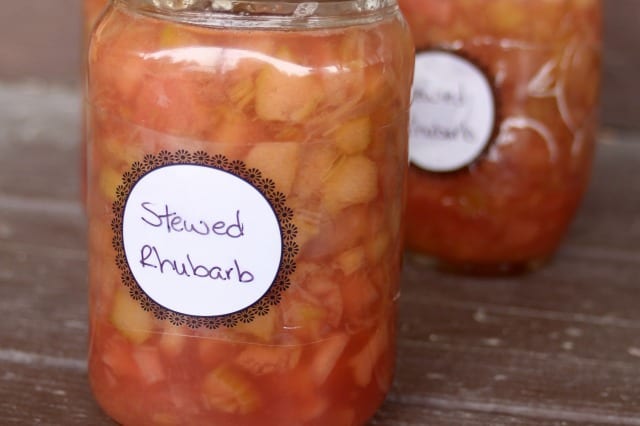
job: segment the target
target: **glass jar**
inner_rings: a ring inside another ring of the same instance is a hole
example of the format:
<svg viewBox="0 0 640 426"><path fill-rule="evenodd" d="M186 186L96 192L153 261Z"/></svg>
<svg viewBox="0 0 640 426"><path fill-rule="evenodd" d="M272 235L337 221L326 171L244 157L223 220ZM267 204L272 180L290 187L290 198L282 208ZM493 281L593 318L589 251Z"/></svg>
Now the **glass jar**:
<svg viewBox="0 0 640 426"><path fill-rule="evenodd" d="M255 425L357 425L371 417L389 390L394 369L395 321L402 247L403 202L407 163L410 89L414 65L412 38L394 0L349 0L328 2L120 0L111 5L93 33L89 54L89 161L88 186L90 305L89 375L95 397L109 415L122 424Z"/></svg>
<svg viewBox="0 0 640 426"><path fill-rule="evenodd" d="M416 46L416 70L411 118L410 153L412 164L409 179L407 223L407 245L414 251L436 259L440 265L460 271L497 273L522 271L536 267L552 256L566 232L587 187L594 149L601 54L601 1L595 0L401 0L400 5L408 19Z"/></svg>

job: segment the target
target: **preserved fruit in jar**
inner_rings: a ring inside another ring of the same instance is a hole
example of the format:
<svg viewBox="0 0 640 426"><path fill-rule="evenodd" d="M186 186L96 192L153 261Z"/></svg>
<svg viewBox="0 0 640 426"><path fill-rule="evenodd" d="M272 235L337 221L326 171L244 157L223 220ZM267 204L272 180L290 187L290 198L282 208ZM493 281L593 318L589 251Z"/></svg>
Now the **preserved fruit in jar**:
<svg viewBox="0 0 640 426"><path fill-rule="evenodd" d="M95 398L110 416L122 424L257 425L358 425L371 417L390 388L394 368L395 322L403 233L403 202L406 177L410 87L414 64L410 33L394 1L357 1L320 2L239 2L117 1L107 10L93 34L89 55L89 161L88 186L90 305L89 375Z"/></svg>
<svg viewBox="0 0 640 426"><path fill-rule="evenodd" d="M412 30L417 53L410 136L411 163L406 221L408 248L436 259L442 266L470 272L502 273L526 270L539 265L552 256L567 230L587 186L593 156L600 71L601 39L601 5L599 0L401 0L400 4Z"/></svg>

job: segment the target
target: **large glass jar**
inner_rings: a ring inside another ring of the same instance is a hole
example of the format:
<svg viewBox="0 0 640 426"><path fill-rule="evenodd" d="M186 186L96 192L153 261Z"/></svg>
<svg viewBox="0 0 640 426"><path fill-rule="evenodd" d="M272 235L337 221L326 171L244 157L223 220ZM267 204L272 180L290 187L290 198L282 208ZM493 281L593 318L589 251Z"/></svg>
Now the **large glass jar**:
<svg viewBox="0 0 640 426"><path fill-rule="evenodd" d="M534 267L550 258L564 236L586 188L593 156L600 71L601 37L601 1L595 0L400 0L412 30L417 52L410 143L412 166L410 171L407 222L408 246L413 250L439 260L440 264L460 270L492 273L511 272Z"/></svg>
<svg viewBox="0 0 640 426"><path fill-rule="evenodd" d="M89 52L89 175L90 379L96 399L110 416L126 425L358 425L370 418L389 390L394 369L395 323L401 253L411 77L414 69L412 39L394 0L349 0L329 2L120 0L111 5L94 31Z"/></svg>

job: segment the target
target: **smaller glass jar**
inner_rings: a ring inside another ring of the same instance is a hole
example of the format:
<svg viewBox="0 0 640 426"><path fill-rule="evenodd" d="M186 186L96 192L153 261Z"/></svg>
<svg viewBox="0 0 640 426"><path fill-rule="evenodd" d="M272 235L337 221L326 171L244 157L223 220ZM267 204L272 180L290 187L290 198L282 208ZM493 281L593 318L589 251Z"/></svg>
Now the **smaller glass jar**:
<svg viewBox="0 0 640 426"><path fill-rule="evenodd" d="M408 248L438 260L440 265L462 271L495 273L512 272L533 268L550 258L565 234L587 186L593 156L600 73L601 37L601 0L401 0L400 4L410 24L417 50L410 143L411 168L406 222Z"/></svg>
<svg viewBox="0 0 640 426"><path fill-rule="evenodd" d="M112 418L125 425L326 425L339 426L362 425L372 416L391 386L395 362L395 322L401 266L403 217L407 162L410 91L414 57L410 33L395 0L273 1L115 0L95 28L90 45L88 83L89 151L88 193L90 310L89 377L96 400Z"/></svg>

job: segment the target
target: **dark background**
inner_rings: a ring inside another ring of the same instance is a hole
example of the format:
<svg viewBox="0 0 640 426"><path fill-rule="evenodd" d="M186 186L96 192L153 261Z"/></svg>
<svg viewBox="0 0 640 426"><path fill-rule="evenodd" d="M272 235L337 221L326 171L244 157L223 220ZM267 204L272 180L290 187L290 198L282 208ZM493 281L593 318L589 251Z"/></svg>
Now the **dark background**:
<svg viewBox="0 0 640 426"><path fill-rule="evenodd" d="M0 8L0 80L12 82L31 78L67 84L78 84L79 78L81 47L81 0L11 1L4 0ZM640 116L639 103L635 100L640 99L640 0L605 0L605 40L602 101L602 118L604 126L640 129Z"/></svg>

